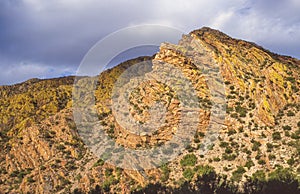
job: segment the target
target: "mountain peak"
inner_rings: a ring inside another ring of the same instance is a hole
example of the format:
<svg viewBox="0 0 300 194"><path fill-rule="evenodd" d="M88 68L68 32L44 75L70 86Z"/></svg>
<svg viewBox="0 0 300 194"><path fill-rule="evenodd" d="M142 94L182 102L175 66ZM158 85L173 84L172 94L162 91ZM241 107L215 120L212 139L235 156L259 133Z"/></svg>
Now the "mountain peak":
<svg viewBox="0 0 300 194"><path fill-rule="evenodd" d="M190 34L195 36L201 40L212 46L214 46L219 43L228 46L239 46L243 49L247 49L256 48L263 51L264 52L268 55L277 60L281 61L285 63L292 63L296 64L300 67L300 60L289 56L280 55L276 53L272 52L267 49L263 48L263 47L256 44L256 43L244 40L233 38L226 34L218 30L208 27L203 27L197 30L193 30Z"/></svg>
<svg viewBox="0 0 300 194"><path fill-rule="evenodd" d="M198 36L203 36L211 34L212 35L216 35L230 38L229 36L222 32L218 30L208 27L204 26L206 27L199 28L201 29L194 30L191 32L190 33L190 34L194 34Z"/></svg>

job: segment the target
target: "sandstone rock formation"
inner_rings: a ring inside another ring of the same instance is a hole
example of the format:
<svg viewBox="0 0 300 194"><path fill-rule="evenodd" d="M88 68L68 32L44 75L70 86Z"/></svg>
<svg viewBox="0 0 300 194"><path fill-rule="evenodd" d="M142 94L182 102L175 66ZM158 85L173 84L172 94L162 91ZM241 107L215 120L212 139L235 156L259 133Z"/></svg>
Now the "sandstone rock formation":
<svg viewBox="0 0 300 194"><path fill-rule="evenodd" d="M150 164L132 157L123 156L116 162L133 165L133 169L121 168L105 160L114 156L113 150L107 150L105 155L100 158L92 152L89 146L101 142L95 138L90 145L83 139L84 135L90 135L88 130L83 135L73 112L74 98L80 98L84 103L80 105L77 111L86 108L84 104L93 98L74 92L74 77L69 77L46 80L32 79L20 84L0 87L0 193L63 193L96 191L118 193L128 193L145 187L149 184L160 183L169 187L178 188L186 181L193 185L199 176L213 172L222 175L222 181L229 180L241 187L248 179L263 180L274 177L274 172L286 169L292 178L300 180L300 142L300 60L272 53L253 43L234 39L218 31L205 27L183 36L177 45L162 43L159 51L154 57L140 57L120 64L91 79L96 82L96 90L92 93L95 103L90 109L96 111L91 115L97 118L93 126L102 126L94 130L100 130L118 145L121 153L122 149L145 150L166 147L158 155L148 156L154 158L160 156L165 157L177 155L157 168L141 168ZM88 127L91 123L90 115L82 115L82 126ZM84 77L75 79L83 88L91 78ZM172 139L176 134L183 139L179 142ZM138 82L139 75L145 77L145 81ZM128 95L123 97L118 94L128 91ZM121 87L114 93L118 83Z"/></svg>

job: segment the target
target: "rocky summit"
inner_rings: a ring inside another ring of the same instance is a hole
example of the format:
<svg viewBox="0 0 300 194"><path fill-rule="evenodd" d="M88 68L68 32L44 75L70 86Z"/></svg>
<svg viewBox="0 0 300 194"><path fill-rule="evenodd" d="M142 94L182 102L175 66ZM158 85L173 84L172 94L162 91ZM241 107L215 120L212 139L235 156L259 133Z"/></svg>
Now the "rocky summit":
<svg viewBox="0 0 300 194"><path fill-rule="evenodd" d="M149 57L141 57L124 62L93 77L66 77L46 80L32 79L20 84L0 87L0 193L205 193L299 193L300 165L300 61L294 58L275 54L251 42L234 39L219 31L205 27L182 36L177 45L168 43L162 43L159 52ZM95 85L94 90L88 94L79 89L89 87L91 79ZM101 150L105 141L112 142L109 146Z"/></svg>

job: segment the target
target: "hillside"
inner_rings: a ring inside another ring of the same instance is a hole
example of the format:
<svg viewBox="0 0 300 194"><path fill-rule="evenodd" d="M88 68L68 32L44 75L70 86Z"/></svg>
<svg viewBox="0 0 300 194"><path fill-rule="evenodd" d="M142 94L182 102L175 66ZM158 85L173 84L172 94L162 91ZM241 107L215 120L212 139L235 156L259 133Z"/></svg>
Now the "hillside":
<svg viewBox="0 0 300 194"><path fill-rule="evenodd" d="M105 133L122 148L142 151L163 147L162 154L147 156L146 159L152 158L154 163L158 156L172 159L147 168L142 168L150 165L141 159L133 162L133 158L125 155L114 163L109 162L116 150L107 150L108 156L100 158L90 150L81 129L86 128L91 124L79 126L74 113L84 113L86 108L84 104L77 105L79 99L87 105L91 98L76 93L76 86L86 86L90 78L84 77L79 78L68 77L45 80L32 79L20 84L9 86L0 86L0 142L1 146L0 155L0 193L75 193L100 192L123 193L135 192L139 193L173 192L234 193L240 192L250 193L273 192L271 188L278 192L282 189L287 193L299 192L300 170L300 60L272 53L253 43L234 39L218 31L205 27L183 36L177 45L162 43L159 51L154 57L141 57L130 60L103 72L92 80L96 80L96 87L92 97L95 97L93 108L97 119L93 126L101 125ZM149 125L157 130L147 133L138 131L135 126ZM149 79L142 83L137 84L132 72L140 73ZM130 87L128 106L121 95L116 95L115 86L120 94L125 93ZM165 117L161 115L160 108L155 109L157 101L164 107ZM182 141L172 141L175 134L183 135ZM182 75L189 84L179 83ZM127 168L133 163L138 167L134 169ZM192 137L191 142L185 141L184 137ZM135 125L129 122L129 117L135 120ZM175 151L183 146L179 153ZM83 114L83 121L88 118Z"/></svg>

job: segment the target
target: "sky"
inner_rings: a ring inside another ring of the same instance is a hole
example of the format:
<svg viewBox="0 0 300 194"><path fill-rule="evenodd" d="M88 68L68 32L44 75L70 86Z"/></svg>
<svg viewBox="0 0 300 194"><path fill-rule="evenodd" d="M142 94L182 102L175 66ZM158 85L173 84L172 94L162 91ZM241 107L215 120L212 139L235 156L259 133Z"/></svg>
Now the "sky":
<svg viewBox="0 0 300 194"><path fill-rule="evenodd" d="M273 52L300 58L300 0L294 0L176 0L50 0L0 0L0 85L14 84L32 78L49 78L75 74L79 65L88 51L100 40L112 33L126 27L147 24L154 24L163 25L179 29L186 33L205 26L220 30L233 37L254 42ZM148 49L149 55L153 55L154 49Z"/></svg>

